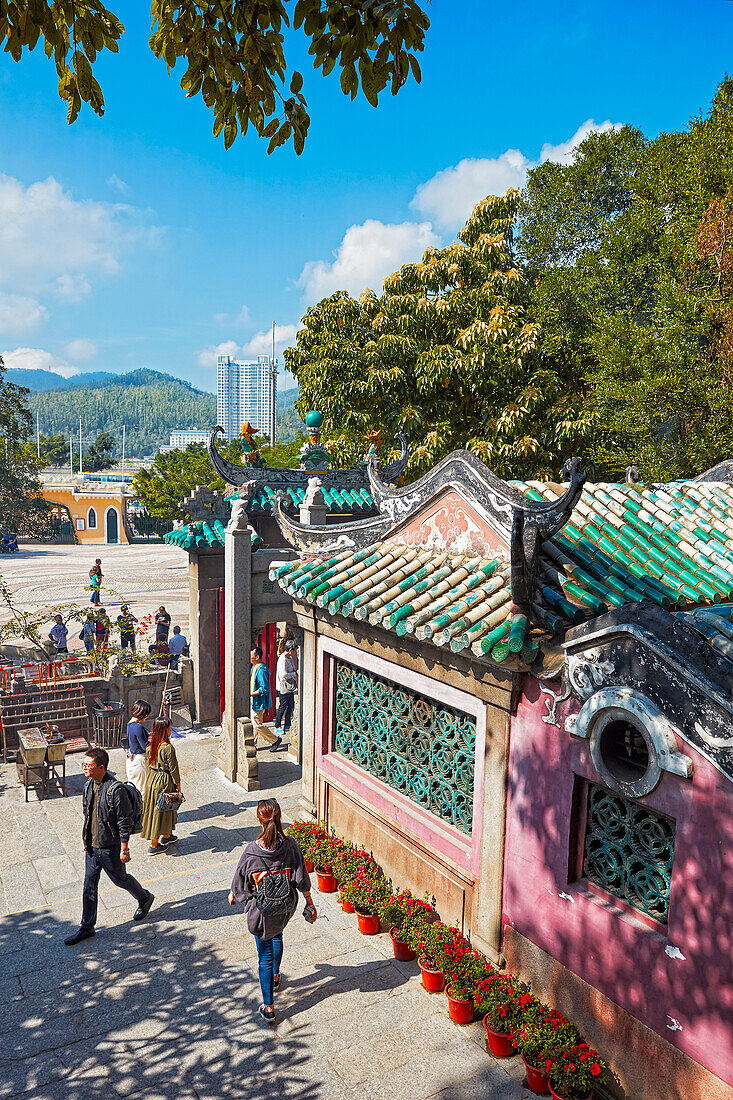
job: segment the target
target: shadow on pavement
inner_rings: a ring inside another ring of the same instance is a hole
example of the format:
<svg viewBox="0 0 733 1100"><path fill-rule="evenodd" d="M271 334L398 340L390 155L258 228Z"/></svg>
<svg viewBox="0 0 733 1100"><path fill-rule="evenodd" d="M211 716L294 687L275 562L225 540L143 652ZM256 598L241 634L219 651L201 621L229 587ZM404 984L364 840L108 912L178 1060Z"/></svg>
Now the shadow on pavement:
<svg viewBox="0 0 733 1100"><path fill-rule="evenodd" d="M255 1014L260 995L255 980L244 964L228 961L187 930L161 927L161 919L135 928L100 929L96 937L73 948L65 948L62 941L71 926L46 910L3 918L2 926L9 936L0 959L0 978L4 993L0 1015L0 1096L22 1095L45 1100L98 1100L130 1095L167 1100L202 1100L206 1097L245 1097L249 1100L266 1100L281 1095L304 1100L324 1099L331 1090L317 1077L305 1041L269 1028ZM227 943L228 950L240 938L234 934Z"/></svg>

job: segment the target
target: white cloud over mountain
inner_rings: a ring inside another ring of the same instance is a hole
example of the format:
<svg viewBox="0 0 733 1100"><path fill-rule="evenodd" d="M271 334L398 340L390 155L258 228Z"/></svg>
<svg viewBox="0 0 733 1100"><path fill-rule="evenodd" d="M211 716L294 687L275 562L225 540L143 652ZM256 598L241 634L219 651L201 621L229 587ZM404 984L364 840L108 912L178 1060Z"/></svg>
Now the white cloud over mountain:
<svg viewBox="0 0 733 1100"><path fill-rule="evenodd" d="M19 347L13 350L0 352L6 368L34 370L45 370L54 372L68 378L80 373L77 367L43 349L27 347Z"/></svg>
<svg viewBox="0 0 733 1100"><path fill-rule="evenodd" d="M68 342L64 348L64 353L70 359L82 362L95 358L98 353L98 348L95 342L86 338L78 338Z"/></svg>

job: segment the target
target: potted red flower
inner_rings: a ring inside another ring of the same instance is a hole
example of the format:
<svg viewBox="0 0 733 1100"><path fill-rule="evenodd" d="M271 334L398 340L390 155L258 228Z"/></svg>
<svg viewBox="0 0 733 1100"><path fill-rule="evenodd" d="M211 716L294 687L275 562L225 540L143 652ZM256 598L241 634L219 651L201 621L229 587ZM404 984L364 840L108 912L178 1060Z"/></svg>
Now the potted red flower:
<svg viewBox="0 0 733 1100"><path fill-rule="evenodd" d="M577 1031L562 1014L536 1001L533 1006L524 1016L522 1024L515 1030L514 1037L526 1068L528 1087L535 1093L545 1095L549 1094L549 1073L558 1052L578 1041Z"/></svg>
<svg viewBox="0 0 733 1100"><path fill-rule="evenodd" d="M421 970L421 976L424 988L430 992L442 992L446 983L445 975L447 968L447 958L444 952L445 945L452 942L456 929L438 920L424 925L417 941L418 963Z"/></svg>
<svg viewBox="0 0 733 1100"><path fill-rule="evenodd" d="M477 1004L484 1015L483 1020L487 1035L488 1050L497 1057L506 1057L516 1053L515 1032L521 1025L525 1016L529 1014L536 1002L524 985L511 976L492 972L478 985L476 996Z"/></svg>
<svg viewBox="0 0 733 1100"><path fill-rule="evenodd" d="M417 952L415 941L420 939L424 926L437 918L437 914L427 900L417 898L408 890L390 895L384 910L384 918L389 928L395 958L405 961L415 959Z"/></svg>
<svg viewBox="0 0 733 1100"><path fill-rule="evenodd" d="M333 860L332 865L332 871L336 878L340 889L340 902L344 912L353 913L355 909L344 893L345 887L353 883L360 868L365 867L373 874L377 873L378 869L372 857L365 851L345 841Z"/></svg>
<svg viewBox="0 0 733 1100"><path fill-rule="evenodd" d="M294 839L300 849L304 859L306 870L311 874L314 870L314 864L310 855L311 846L328 839L328 831L324 823L297 820L288 827L286 834Z"/></svg>
<svg viewBox="0 0 733 1100"><path fill-rule="evenodd" d="M338 883L333 870L333 864L341 849L343 843L336 838L324 837L313 841L309 847L309 855L315 867L319 891L324 892L334 892L337 888Z"/></svg>
<svg viewBox="0 0 733 1100"><path fill-rule="evenodd" d="M389 892L388 884L380 872L375 873L365 865L360 868L353 881L342 889L342 895L356 910L359 930L364 934L371 935L378 933L380 929L381 917Z"/></svg>
<svg viewBox="0 0 733 1100"><path fill-rule="evenodd" d="M444 950L447 960L453 960L452 967L446 974L446 993L448 1000L450 1017L455 1023L466 1024L472 1021L475 1011L475 997L479 984L486 976L487 961L477 952L473 950L465 939L457 931L452 944L447 944Z"/></svg>
<svg viewBox="0 0 733 1100"><path fill-rule="evenodd" d="M595 1086L603 1084L606 1078L606 1065L597 1052L584 1043L578 1043L567 1047L556 1056L549 1070L550 1091L555 1100L591 1100Z"/></svg>

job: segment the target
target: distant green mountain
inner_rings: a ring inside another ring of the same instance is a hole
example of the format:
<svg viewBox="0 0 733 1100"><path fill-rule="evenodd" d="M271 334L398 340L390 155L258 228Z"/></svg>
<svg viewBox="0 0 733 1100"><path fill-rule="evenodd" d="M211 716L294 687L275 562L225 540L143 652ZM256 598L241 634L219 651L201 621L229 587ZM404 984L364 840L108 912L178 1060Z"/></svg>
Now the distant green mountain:
<svg viewBox="0 0 733 1100"><path fill-rule="evenodd" d="M5 377L7 382L27 388L32 392L36 392L59 389L64 389L79 385L86 386L115 377L111 372L88 372L66 378L59 374L41 369L8 368Z"/></svg>
<svg viewBox="0 0 733 1100"><path fill-rule="evenodd" d="M182 428L209 429L216 422L216 397L194 388L191 384L153 370L141 369L122 375L105 375L86 385L81 381L82 375L65 381L63 387L30 394L29 405L34 417L38 409L41 432L46 435L58 434L78 436L80 417L84 436L93 441L100 432L109 431L116 438L118 458L121 453L122 427L126 426L126 454L132 458L140 458L156 452L162 445L168 445L171 430ZM78 381L78 385L65 384Z"/></svg>
<svg viewBox="0 0 733 1100"><path fill-rule="evenodd" d="M116 457L121 457L122 425L126 426L126 455L131 458L142 458L169 444L171 430L189 428L210 429L216 422L216 396L195 388L189 383L154 370L140 369L123 375L96 372L65 379L46 371L7 370L7 380L31 387L28 382L12 376L24 375L56 377L60 384L50 387L36 385L36 391L31 393L28 404L35 418L38 409L41 433L45 435L61 434L68 437L70 433L78 439L80 417L84 438L93 441L100 432L109 431L117 440ZM299 391L293 389L278 401L278 435L284 443L296 438L301 425L293 406Z"/></svg>

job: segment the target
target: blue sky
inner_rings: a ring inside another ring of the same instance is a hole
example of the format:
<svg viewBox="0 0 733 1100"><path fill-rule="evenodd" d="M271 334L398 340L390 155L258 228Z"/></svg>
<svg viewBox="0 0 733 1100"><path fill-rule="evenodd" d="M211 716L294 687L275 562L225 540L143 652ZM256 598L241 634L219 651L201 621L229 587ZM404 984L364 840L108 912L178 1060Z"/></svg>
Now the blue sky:
<svg viewBox="0 0 733 1100"><path fill-rule="evenodd" d="M371 108L361 97L354 103L342 96L337 77L323 78L312 70L299 35L290 42L290 63L303 72L312 125L302 157L282 148L269 157L255 136L239 139L227 153L211 133L211 116L200 100L189 100L149 50L146 6L109 2L127 25L119 55L101 59L96 68L107 103L102 120L86 109L71 128L56 92L56 73L39 48L18 65L0 53L0 350L8 365L74 371L157 368L214 391L216 348L246 355L269 351L269 325L277 322L278 350L291 341L306 305L341 287L357 294L366 284L379 291L383 277L404 262L418 259L427 244L449 242L478 197L522 182L527 168L541 159L570 157L572 139L591 125L633 123L650 136L685 126L690 116L705 110L733 57L733 3L723 0L559 4L517 0L511 5L479 0L434 0L427 7L432 23L421 65L424 79Z"/></svg>

